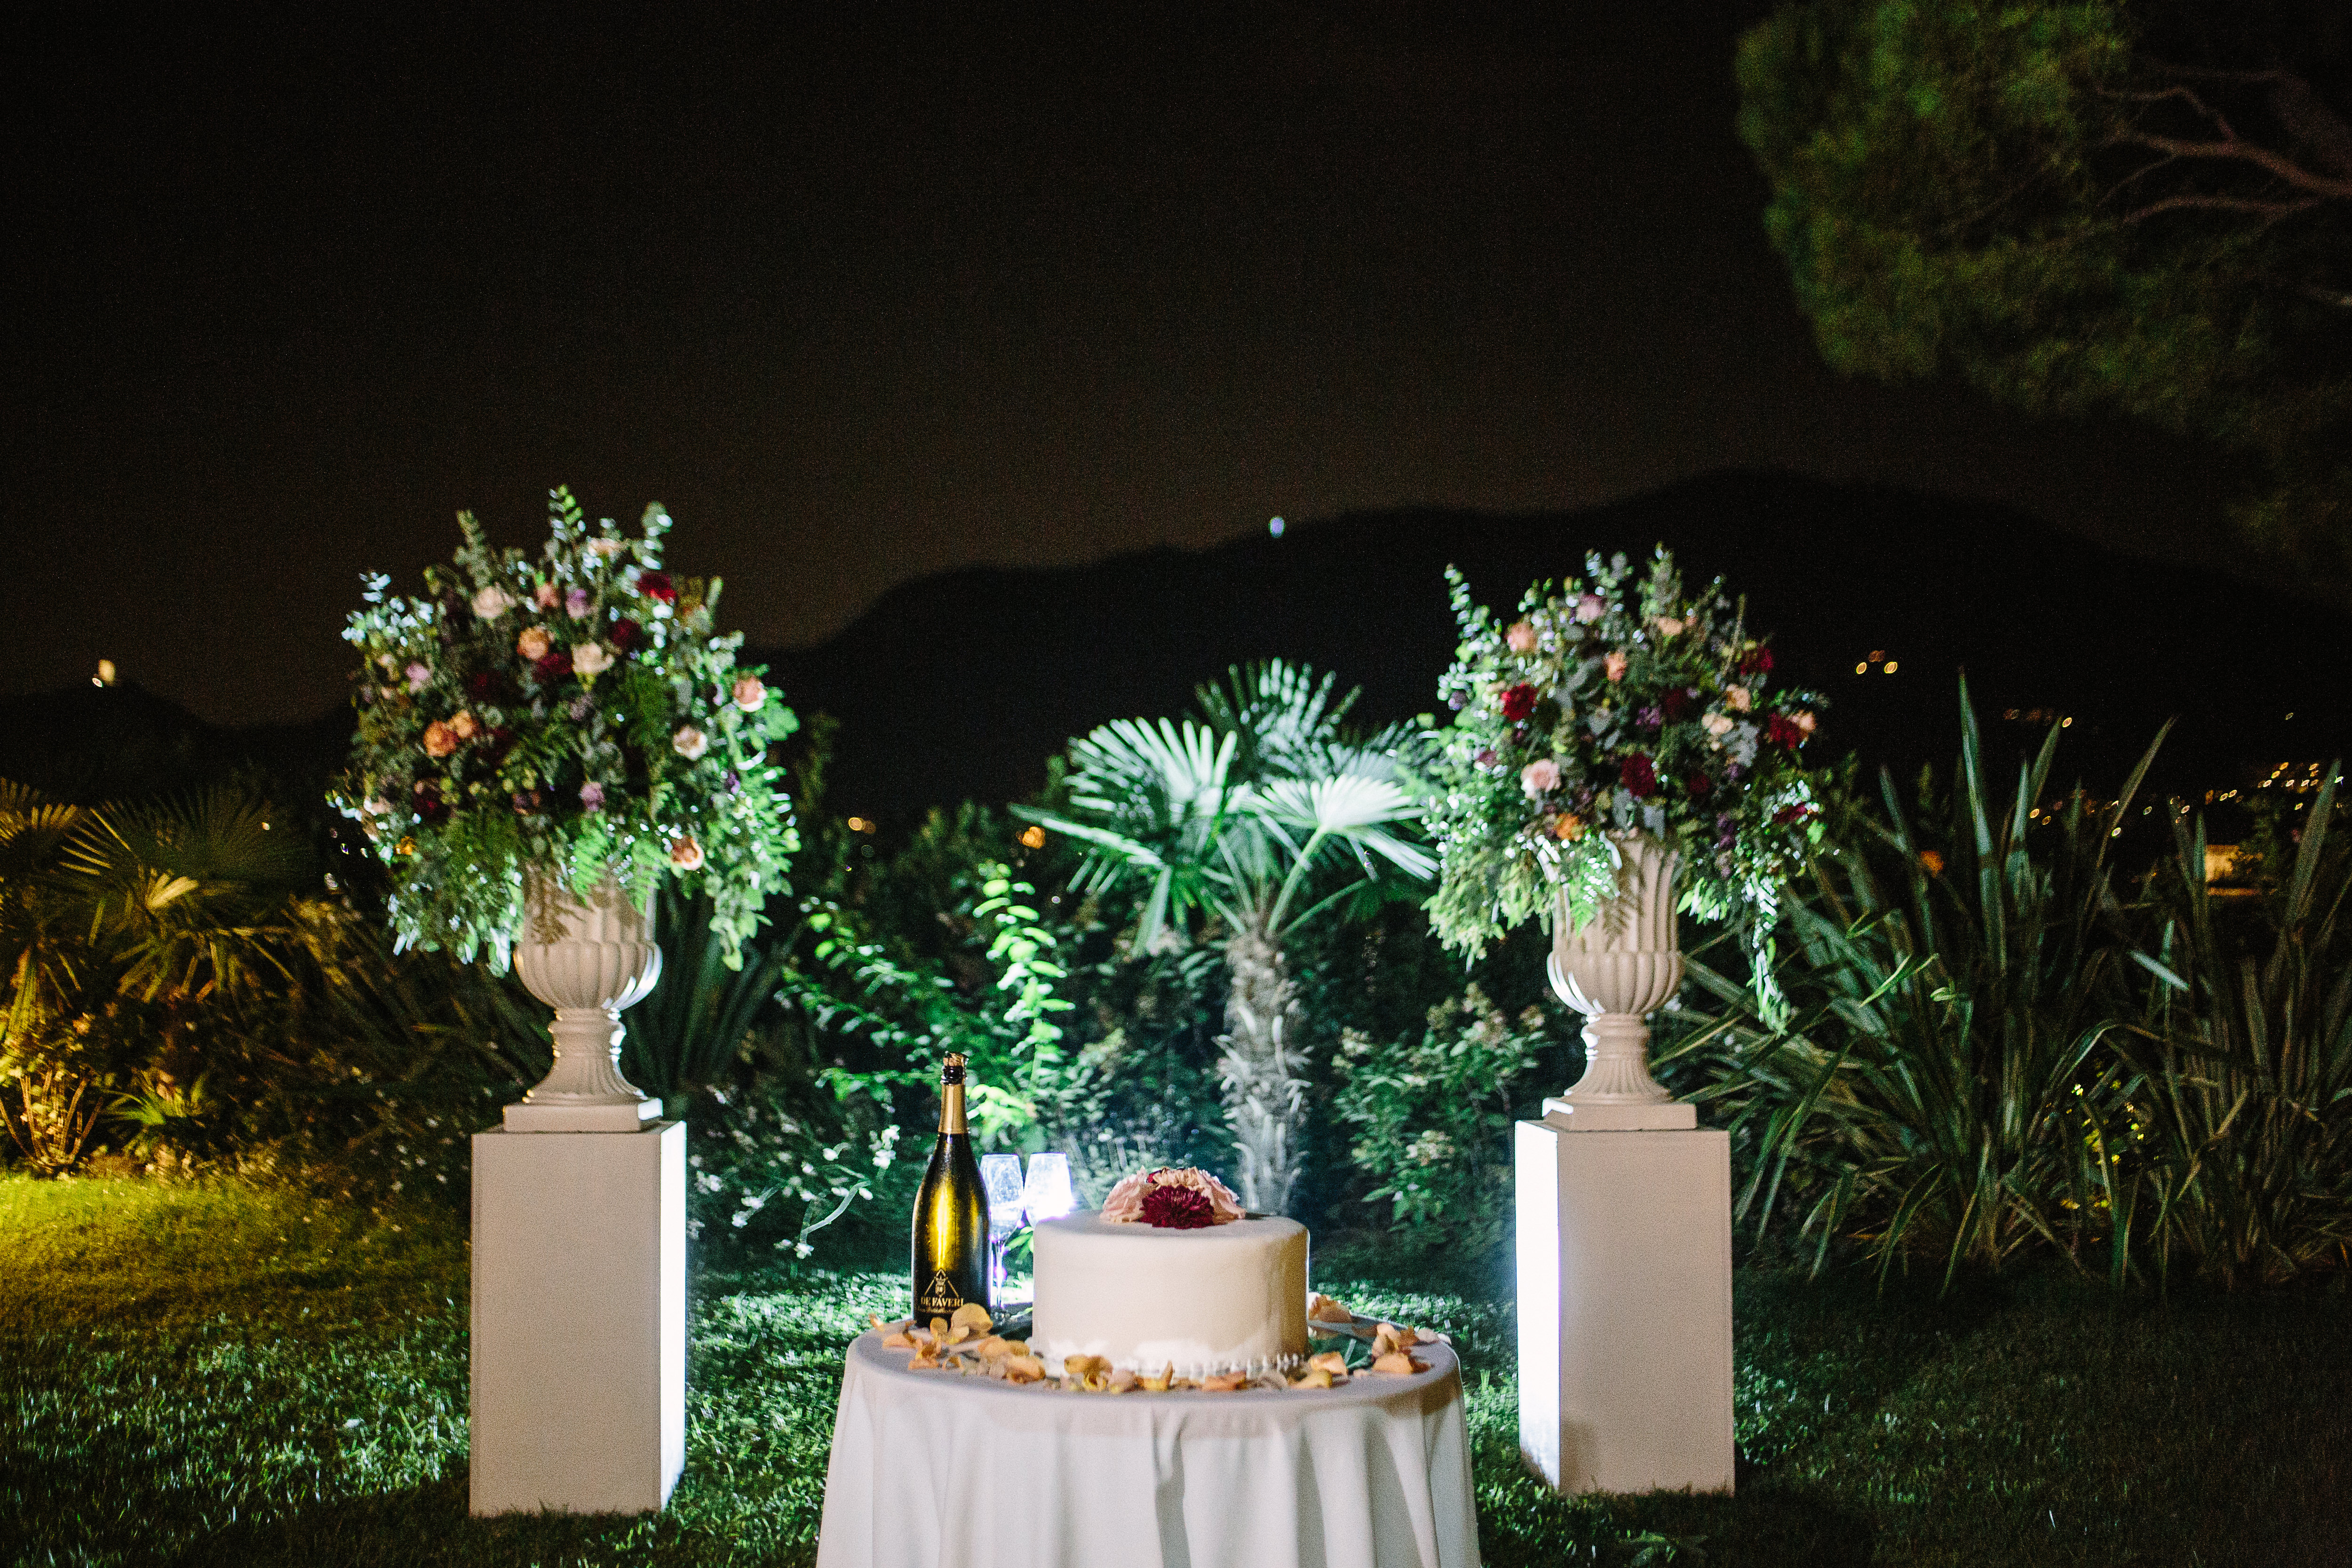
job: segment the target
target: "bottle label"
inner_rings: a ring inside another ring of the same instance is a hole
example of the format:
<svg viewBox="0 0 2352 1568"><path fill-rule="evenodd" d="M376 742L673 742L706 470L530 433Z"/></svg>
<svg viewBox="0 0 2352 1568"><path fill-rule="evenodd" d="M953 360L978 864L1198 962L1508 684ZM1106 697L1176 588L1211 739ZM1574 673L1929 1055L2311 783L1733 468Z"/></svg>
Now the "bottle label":
<svg viewBox="0 0 2352 1568"><path fill-rule="evenodd" d="M936 1269L917 1300L917 1316L927 1319L930 1317L951 1317L956 1310L964 1304L964 1298L946 1271Z"/></svg>

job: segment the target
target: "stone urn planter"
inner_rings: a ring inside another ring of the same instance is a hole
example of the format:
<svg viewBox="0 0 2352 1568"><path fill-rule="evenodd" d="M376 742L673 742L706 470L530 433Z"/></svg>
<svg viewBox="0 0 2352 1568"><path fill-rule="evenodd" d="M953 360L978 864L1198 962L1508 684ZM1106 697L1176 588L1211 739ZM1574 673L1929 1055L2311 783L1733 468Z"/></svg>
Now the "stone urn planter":
<svg viewBox="0 0 2352 1568"><path fill-rule="evenodd" d="M1589 922L1574 925L1564 893L1559 895L1547 973L1557 994L1589 1019L1582 1033L1588 1054L1587 1070L1574 1088L1545 1102L1546 1120L1584 1130L1690 1129L1696 1126L1695 1107L1675 1100L1651 1075L1647 1062L1648 1015L1674 995L1684 975L1675 914L1675 852L1644 833L1612 834L1621 855L1617 897L1602 901Z"/></svg>
<svg viewBox="0 0 2352 1568"><path fill-rule="evenodd" d="M524 930L515 950L516 971L531 994L554 1009L554 1064L548 1075L504 1114L509 1131L634 1131L660 1116L662 1103L643 1094L623 1078L617 1063L625 1029L618 1014L650 993L661 973L661 952L656 944L650 900L636 904L610 879L584 901L557 877L536 872L526 875Z"/></svg>

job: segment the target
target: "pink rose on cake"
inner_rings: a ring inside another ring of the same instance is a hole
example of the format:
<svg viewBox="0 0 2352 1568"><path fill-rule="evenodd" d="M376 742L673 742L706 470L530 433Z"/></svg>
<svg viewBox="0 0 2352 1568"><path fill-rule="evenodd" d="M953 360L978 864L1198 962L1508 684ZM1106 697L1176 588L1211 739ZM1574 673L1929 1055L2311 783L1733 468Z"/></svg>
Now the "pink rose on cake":
<svg viewBox="0 0 2352 1568"><path fill-rule="evenodd" d="M1125 1177L1111 1191L1100 1210L1103 1220L1118 1223L1148 1223L1159 1227L1194 1228L1228 1223L1242 1217L1244 1212L1235 1194L1213 1175L1195 1168L1163 1167Z"/></svg>

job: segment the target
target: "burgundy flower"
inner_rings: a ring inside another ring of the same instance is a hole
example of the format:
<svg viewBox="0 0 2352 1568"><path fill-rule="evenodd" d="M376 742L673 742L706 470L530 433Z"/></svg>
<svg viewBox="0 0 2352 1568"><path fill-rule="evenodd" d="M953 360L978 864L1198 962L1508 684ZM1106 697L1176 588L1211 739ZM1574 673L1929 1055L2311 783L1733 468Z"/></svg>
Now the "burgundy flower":
<svg viewBox="0 0 2352 1568"><path fill-rule="evenodd" d="M551 651L535 662L533 668L535 678L541 685L551 685L572 675L572 656L568 647L559 647Z"/></svg>
<svg viewBox="0 0 2352 1568"><path fill-rule="evenodd" d="M634 647L642 637L642 627L636 620L623 617L614 624L608 634L608 640L617 649L625 652Z"/></svg>
<svg viewBox="0 0 2352 1568"><path fill-rule="evenodd" d="M1153 1184L1145 1194L1142 1203L1143 1218L1149 1225L1163 1228L1204 1228L1213 1224L1213 1208L1207 1194L1188 1186L1171 1184Z"/></svg>
<svg viewBox="0 0 2352 1568"><path fill-rule="evenodd" d="M1802 745L1806 737L1804 729L1785 716L1775 714L1767 719L1766 737L1769 742L1792 750Z"/></svg>
<svg viewBox="0 0 2352 1568"><path fill-rule="evenodd" d="M1658 785L1652 759L1645 753L1636 752L1625 757L1621 766L1621 784L1637 798L1646 798L1657 793Z"/></svg>
<svg viewBox="0 0 2352 1568"><path fill-rule="evenodd" d="M1804 821L1817 815L1817 808L1810 803L1788 805L1774 814L1773 820L1776 825L1788 826Z"/></svg>
<svg viewBox="0 0 2352 1568"><path fill-rule="evenodd" d="M1537 692L1531 684L1520 683L1510 688L1504 692L1501 699L1501 711L1506 720L1514 723L1523 721L1532 713L1537 699Z"/></svg>
<svg viewBox="0 0 2352 1568"><path fill-rule="evenodd" d="M638 590L648 597L663 603L674 604L678 596L668 574L657 572L648 572L641 574L638 580Z"/></svg>
<svg viewBox="0 0 2352 1568"><path fill-rule="evenodd" d="M1713 781L1704 773L1694 772L1686 776L1684 785L1687 794L1695 802L1704 802L1713 791Z"/></svg>
<svg viewBox="0 0 2352 1568"><path fill-rule="evenodd" d="M1774 667L1773 657L1769 647L1759 646L1742 656L1738 664L1738 671L1743 675L1753 675L1769 672Z"/></svg>
<svg viewBox="0 0 2352 1568"><path fill-rule="evenodd" d="M432 781L417 781L414 792L415 808L421 820L428 826L437 826L447 820L452 812L443 798L439 784Z"/></svg>
<svg viewBox="0 0 2352 1568"><path fill-rule="evenodd" d="M1688 716L1696 705L1696 693L1689 689L1675 689L1668 691L1664 695L1661 705L1664 720L1670 722L1680 721Z"/></svg>

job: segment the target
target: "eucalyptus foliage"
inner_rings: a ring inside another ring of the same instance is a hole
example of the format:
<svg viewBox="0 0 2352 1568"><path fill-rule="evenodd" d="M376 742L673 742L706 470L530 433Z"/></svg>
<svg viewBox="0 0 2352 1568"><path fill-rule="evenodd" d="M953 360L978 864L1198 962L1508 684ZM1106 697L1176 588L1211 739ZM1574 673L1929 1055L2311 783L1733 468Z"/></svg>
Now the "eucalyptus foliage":
<svg viewBox="0 0 2352 1568"><path fill-rule="evenodd" d="M741 636L714 630L719 581L672 577L661 569L667 513L649 505L637 539L624 538L609 520L592 528L566 489L551 494L551 537L537 559L490 546L471 514L459 514L463 542L453 565L426 568L425 597L394 597L384 576L367 578L365 608L351 616L344 636L362 655L354 691L360 723L337 804L362 825L394 880L391 917L402 941L503 962L522 921L525 871L544 868L585 896L610 876L638 899L667 881L707 896L723 961L734 967L769 896L782 889L798 832L769 748L796 729L795 717L736 656Z"/></svg>

